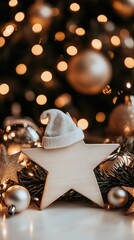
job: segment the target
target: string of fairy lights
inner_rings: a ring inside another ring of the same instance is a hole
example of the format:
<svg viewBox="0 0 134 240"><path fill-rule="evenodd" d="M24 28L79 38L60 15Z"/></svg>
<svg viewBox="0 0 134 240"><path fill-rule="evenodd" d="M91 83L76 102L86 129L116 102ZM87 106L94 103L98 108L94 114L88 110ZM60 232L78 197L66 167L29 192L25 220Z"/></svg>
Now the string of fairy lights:
<svg viewBox="0 0 134 240"><path fill-rule="evenodd" d="M115 58L113 48L121 47L127 49L125 56L123 60L123 68L131 70L134 68L134 59L131 53L134 48L134 41L128 29L123 28L117 30L113 22L109 20L107 16L102 13L97 16L96 21L99 24L104 28L107 33L105 36L101 35L97 38L92 37L89 43L89 47L95 50L100 51L106 46L110 46L108 49L107 54L111 60ZM48 5L44 5L40 10L40 15L38 18L34 17L30 19L31 27L32 34L39 36L44 30L44 25L42 18L47 18L51 21L51 17L56 17L60 15L60 10L58 7L52 8ZM0 48L5 47L8 38L17 33L19 25L26 20L26 16L24 12L19 11L14 14L14 19L8 23L1 27ZM36 101L36 104L41 105L45 105L50 99L44 94L37 95L31 90L24 92L26 101ZM58 108L62 108L67 105L71 103L72 99L71 95L65 92L57 97L54 102L54 105ZM86 28L85 30L83 26L79 26L73 22L68 24L68 31L78 37L81 38L88 34ZM45 52L45 48L42 43L42 41L38 41L38 43L34 43L28 53L37 58ZM40 81L51 86L54 80L53 72L50 71L50 69L44 69L40 74ZM72 57L78 54L79 50L79 46L76 44L70 44L69 42L65 46L65 51L68 56ZM57 71L63 73L67 71L68 67L68 62L66 59L66 55L56 62L56 66ZM15 68L16 74L20 76L27 74L29 67L25 62L18 62ZM54 41L63 42L66 38L66 30L64 31L56 31L54 37ZM4 96L9 94L10 90L10 87L7 82L0 84L0 95ZM79 3L75 2L71 2L69 6L69 11L76 14L81 11L81 7ZM83 130L87 129L90 125L89 120L82 118L77 121L78 126L80 126ZM98 112L95 117L95 120L100 123L106 121L106 114L103 112ZM10 0L8 4L10 8L15 8L19 5L19 1L15 0ZM110 85L106 85L102 92L104 94L110 95L112 92ZM21 111L20 106L15 103L12 107L12 113ZM132 85L131 81L127 80L125 84L126 89L131 89ZM112 101L114 105L115 104L119 96L114 96ZM37 5L44 2L40 0L36 2ZM47 124L47 120L40 122L43 124ZM50 26L49 20L47 28Z"/></svg>

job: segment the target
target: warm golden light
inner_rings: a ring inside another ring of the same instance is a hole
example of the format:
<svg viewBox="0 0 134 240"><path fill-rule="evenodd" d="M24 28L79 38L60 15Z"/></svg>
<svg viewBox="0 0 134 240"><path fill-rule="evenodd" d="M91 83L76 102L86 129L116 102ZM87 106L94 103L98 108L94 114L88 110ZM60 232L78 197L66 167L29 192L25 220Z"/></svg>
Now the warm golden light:
<svg viewBox="0 0 134 240"><path fill-rule="evenodd" d="M6 141L8 140L8 138L7 134L4 134L3 136L3 140Z"/></svg>
<svg viewBox="0 0 134 240"><path fill-rule="evenodd" d="M37 33L41 32L43 27L42 26L40 23L35 23L32 27L32 31L36 33Z"/></svg>
<svg viewBox="0 0 134 240"><path fill-rule="evenodd" d="M132 83L128 82L127 81L126 86L129 90L131 88L131 84Z"/></svg>
<svg viewBox="0 0 134 240"><path fill-rule="evenodd" d="M60 31L56 33L55 36L55 40L59 41L63 41L65 38L65 34L62 32Z"/></svg>
<svg viewBox="0 0 134 240"><path fill-rule="evenodd" d="M118 97L117 96L113 98L113 104L116 104Z"/></svg>
<svg viewBox="0 0 134 240"><path fill-rule="evenodd" d="M124 38L125 37L129 37L130 34L128 30L126 29L121 29L120 32L120 36Z"/></svg>
<svg viewBox="0 0 134 240"><path fill-rule="evenodd" d="M9 124L6 128L6 132L9 132L11 130L11 126Z"/></svg>
<svg viewBox="0 0 134 240"><path fill-rule="evenodd" d="M68 67L67 63L64 61L60 61L57 65L57 69L62 72L62 71L66 71Z"/></svg>
<svg viewBox="0 0 134 240"><path fill-rule="evenodd" d="M37 56L42 54L43 53L43 49L41 45L37 44L33 46L31 50L32 53Z"/></svg>
<svg viewBox="0 0 134 240"><path fill-rule="evenodd" d="M53 16L58 16L60 13L60 9L56 7L53 7Z"/></svg>
<svg viewBox="0 0 134 240"><path fill-rule="evenodd" d="M71 101L71 96L69 94L65 93L56 98L55 102L54 102L56 107L61 108L70 103Z"/></svg>
<svg viewBox="0 0 134 240"><path fill-rule="evenodd" d="M124 61L124 63L126 67L132 69L130 68L134 68L134 59L130 57L126 57Z"/></svg>
<svg viewBox="0 0 134 240"><path fill-rule="evenodd" d="M12 115L17 117L18 116L20 115L21 111L21 106L18 102L14 102L11 106L11 111Z"/></svg>
<svg viewBox="0 0 134 240"><path fill-rule="evenodd" d="M102 112L98 112L96 115L96 121L102 123L100 122L104 122L106 117L104 113Z"/></svg>
<svg viewBox="0 0 134 240"><path fill-rule="evenodd" d="M16 68L16 73L20 75L22 75L26 73L27 69L26 65L22 63L21 63L17 65Z"/></svg>
<svg viewBox="0 0 134 240"><path fill-rule="evenodd" d="M128 126L126 125L123 130L125 134L129 134L131 131L131 130L130 126Z"/></svg>
<svg viewBox="0 0 134 240"><path fill-rule="evenodd" d="M5 39L2 37L0 37L0 47L3 47L5 43Z"/></svg>
<svg viewBox="0 0 134 240"><path fill-rule="evenodd" d="M76 29L75 32L77 35L82 36L85 34L85 29L84 29L80 27Z"/></svg>
<svg viewBox="0 0 134 240"><path fill-rule="evenodd" d="M3 32L3 36L5 37L9 37L14 31L14 26L12 25L7 25Z"/></svg>
<svg viewBox="0 0 134 240"><path fill-rule="evenodd" d="M41 77L42 81L47 82L51 81L52 79L52 73L49 71L44 71L41 75Z"/></svg>
<svg viewBox="0 0 134 240"><path fill-rule="evenodd" d="M100 50L102 47L102 42L98 39L93 39L91 43L92 47L97 50Z"/></svg>
<svg viewBox="0 0 134 240"><path fill-rule="evenodd" d="M80 5L79 4L74 2L74 4L73 2L70 6L70 10L76 12L80 10Z"/></svg>
<svg viewBox="0 0 134 240"><path fill-rule="evenodd" d="M25 97L27 101L33 101L35 98L35 93L31 90L29 90L25 92Z"/></svg>
<svg viewBox="0 0 134 240"><path fill-rule="evenodd" d="M79 127L83 130L86 130L87 129L89 124L87 120L83 118L81 119L79 119L77 123L78 127Z"/></svg>
<svg viewBox="0 0 134 240"><path fill-rule="evenodd" d="M103 94L107 95L111 94L112 90L110 86L108 85L107 84L103 90L102 89Z"/></svg>
<svg viewBox="0 0 134 240"><path fill-rule="evenodd" d="M17 14L16 12L15 19L18 23L19 22L23 21L25 17L25 14L22 12L18 12Z"/></svg>
<svg viewBox="0 0 134 240"><path fill-rule="evenodd" d="M49 118L48 117L44 119L40 119L40 121L43 125L47 125Z"/></svg>
<svg viewBox="0 0 134 240"><path fill-rule="evenodd" d="M38 95L36 99L37 104L42 105L46 104L47 100L47 97L45 95L41 94L42 95Z"/></svg>
<svg viewBox="0 0 134 240"><path fill-rule="evenodd" d="M67 53L71 56L72 56L76 55L78 51L76 47L74 46L69 46L66 50Z"/></svg>
<svg viewBox="0 0 134 240"><path fill-rule="evenodd" d="M104 15L102 14L98 16L97 19L98 22L105 23L108 21L107 17Z"/></svg>
<svg viewBox="0 0 134 240"><path fill-rule="evenodd" d="M110 59L113 59L114 57L114 52L110 51L107 52Z"/></svg>
<svg viewBox="0 0 134 240"><path fill-rule="evenodd" d="M4 83L0 85L0 94L2 95L6 95L9 91L9 86L5 83Z"/></svg>
<svg viewBox="0 0 134 240"><path fill-rule="evenodd" d="M117 36L115 35L111 37L111 41L112 45L117 46L119 46L121 42L120 43L120 38Z"/></svg>
<svg viewBox="0 0 134 240"><path fill-rule="evenodd" d="M11 7L15 7L18 3L18 1L16 0L10 0L9 3L10 8Z"/></svg>

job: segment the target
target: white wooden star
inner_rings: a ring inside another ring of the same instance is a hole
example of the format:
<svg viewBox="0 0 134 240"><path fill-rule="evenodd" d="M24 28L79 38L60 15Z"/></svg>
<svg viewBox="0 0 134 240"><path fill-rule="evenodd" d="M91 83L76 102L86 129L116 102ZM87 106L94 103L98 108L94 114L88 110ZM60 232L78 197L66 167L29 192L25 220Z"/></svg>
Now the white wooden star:
<svg viewBox="0 0 134 240"><path fill-rule="evenodd" d="M61 196L68 191L72 189L78 192L89 199L101 206L104 205L97 181L94 174L93 169L98 165L112 152L120 145L116 144L85 144L82 140L70 146L57 149L47 150L43 148L24 149L23 152L36 163L46 170L48 171L40 206L41 210L47 207Z"/></svg>

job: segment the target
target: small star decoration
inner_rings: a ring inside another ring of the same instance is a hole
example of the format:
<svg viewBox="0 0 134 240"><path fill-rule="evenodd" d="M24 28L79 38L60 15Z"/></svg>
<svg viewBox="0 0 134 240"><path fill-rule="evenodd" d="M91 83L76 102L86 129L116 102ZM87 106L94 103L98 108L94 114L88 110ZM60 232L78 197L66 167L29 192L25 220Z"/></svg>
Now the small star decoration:
<svg viewBox="0 0 134 240"><path fill-rule="evenodd" d="M132 187L127 187L123 186L123 189L132 195L134 199L134 188ZM133 198L133 202L129 209L128 208L127 214L134 213L134 200Z"/></svg>
<svg viewBox="0 0 134 240"><path fill-rule="evenodd" d="M8 154L5 147L1 143L0 148L0 183L6 182L9 179L14 180L12 181L18 182L17 171L20 170L21 170L22 166L18 163L18 159L20 154L20 152L17 153L12 155L8 155Z"/></svg>

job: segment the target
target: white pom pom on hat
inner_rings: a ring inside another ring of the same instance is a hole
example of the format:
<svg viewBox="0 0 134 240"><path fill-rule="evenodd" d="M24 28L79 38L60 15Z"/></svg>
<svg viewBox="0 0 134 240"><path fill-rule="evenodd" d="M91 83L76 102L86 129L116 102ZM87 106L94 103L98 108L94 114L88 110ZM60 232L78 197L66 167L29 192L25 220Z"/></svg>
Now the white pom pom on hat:
<svg viewBox="0 0 134 240"><path fill-rule="evenodd" d="M70 116L57 109L51 109L45 111L41 114L40 119L46 119L48 116L48 123L46 127L44 135L42 139L42 147L46 149L53 149L65 147L73 144L85 138L82 130L78 127L75 124Z"/></svg>

